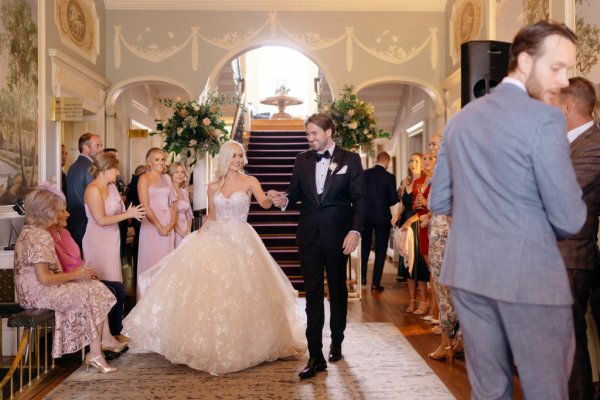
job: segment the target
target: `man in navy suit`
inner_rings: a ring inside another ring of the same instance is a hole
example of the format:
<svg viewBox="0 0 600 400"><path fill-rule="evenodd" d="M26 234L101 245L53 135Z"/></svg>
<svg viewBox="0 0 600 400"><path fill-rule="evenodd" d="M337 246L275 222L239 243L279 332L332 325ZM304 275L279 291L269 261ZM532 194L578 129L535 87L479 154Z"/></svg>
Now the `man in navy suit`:
<svg viewBox="0 0 600 400"><path fill-rule="evenodd" d="M517 368L524 396L528 399L566 399L575 346L572 310L573 299L565 266L556 241L578 233L586 219L586 206L571 163L565 119L559 109L540 101L558 94L562 88L568 86L568 72L576 63L576 35L564 25L548 21L541 21L521 29L516 35L509 52L508 76L490 94L469 103L449 121L445 129L429 196L429 209L435 214L452 215L453 220L439 281L450 287L463 334L468 373L474 399L510 399L513 391L513 363Z"/></svg>
<svg viewBox="0 0 600 400"><path fill-rule="evenodd" d="M87 219L84 204L84 193L88 184L94 179L89 170L96 155L103 151L102 139L97 135L92 133L85 133L79 138L78 145L80 153L76 161L72 164L67 173L67 209L70 215L67 222L67 228L82 251L82 241L87 225Z"/></svg>
<svg viewBox="0 0 600 400"><path fill-rule="evenodd" d="M329 114L319 113L309 117L305 123L307 136L311 150L299 154L296 158L291 182L287 194L270 191L269 195L276 207L287 207L301 201L297 238L301 267L306 289L307 336L309 355L307 367L299 373L301 379L309 378L326 369L327 365L322 353L322 331L324 324L324 274L326 270L331 312L330 320L331 344L328 360L333 363L342 359L342 344L346 322L348 290L346 280L347 256L357 248L365 218L366 199L364 181L364 174L359 155L340 148L333 140L335 125Z"/></svg>
<svg viewBox="0 0 600 400"><path fill-rule="evenodd" d="M365 182L367 197L367 206L366 221L362 232L361 253L362 285L366 284L368 260L371 248L373 232L375 236L375 257L371 290L383 291L384 287L380 284L386 256L391 226L391 214L390 207L398 202L395 177L387 171L391 156L386 152L379 152L376 158L377 165L365 171Z"/></svg>

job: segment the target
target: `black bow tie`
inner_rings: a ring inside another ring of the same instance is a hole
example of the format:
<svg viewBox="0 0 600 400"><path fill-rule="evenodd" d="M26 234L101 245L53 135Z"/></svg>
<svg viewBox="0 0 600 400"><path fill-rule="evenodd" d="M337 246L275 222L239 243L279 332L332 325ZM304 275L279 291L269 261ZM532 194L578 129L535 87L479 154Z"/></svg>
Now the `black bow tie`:
<svg viewBox="0 0 600 400"><path fill-rule="evenodd" d="M315 152L315 157L317 162L321 161L323 158L328 159L332 158L331 157L331 153L330 155L329 151L324 151L326 152L322 153Z"/></svg>

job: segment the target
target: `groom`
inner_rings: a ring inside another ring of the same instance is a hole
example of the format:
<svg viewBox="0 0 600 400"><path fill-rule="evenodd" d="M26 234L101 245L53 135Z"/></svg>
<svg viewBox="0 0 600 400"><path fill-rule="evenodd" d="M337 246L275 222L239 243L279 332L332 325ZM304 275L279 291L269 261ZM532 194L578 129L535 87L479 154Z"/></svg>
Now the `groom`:
<svg viewBox="0 0 600 400"><path fill-rule="evenodd" d="M348 255L357 248L366 214L366 197L363 171L359 155L337 147L333 140L335 126L329 114L319 113L309 117L305 124L307 137L311 150L299 154L296 158L291 183L286 194L273 191L268 192L275 206L285 209L289 205L301 201L299 222L297 232L297 243L299 247L300 262L306 290L307 337L309 353L309 360L306 368L299 373L301 379L309 378L326 369L327 365L322 353L322 333L324 322L324 270L327 274L331 313L330 322L331 333L330 362L336 362L342 358L342 344L346 322L347 304L346 267Z"/></svg>

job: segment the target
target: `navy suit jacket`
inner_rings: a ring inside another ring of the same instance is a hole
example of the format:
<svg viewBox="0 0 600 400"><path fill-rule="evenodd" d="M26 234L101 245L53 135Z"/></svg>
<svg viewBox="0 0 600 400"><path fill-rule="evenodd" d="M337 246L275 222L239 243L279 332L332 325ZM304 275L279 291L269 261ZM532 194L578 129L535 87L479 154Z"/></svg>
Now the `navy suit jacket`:
<svg viewBox="0 0 600 400"><path fill-rule="evenodd" d="M385 170L380 164L365 170L365 182L367 197L367 215L366 222L374 225L385 226L391 226L391 214L390 207L398 202L398 195L396 189L396 183L394 175Z"/></svg>
<svg viewBox="0 0 600 400"><path fill-rule="evenodd" d="M73 238L81 248L82 241L87 225L87 219L84 204L84 193L87 186L94 178L89 171L92 161L87 157L80 154L76 161L72 164L67 173L67 210L70 215L67 222L67 227Z"/></svg>
<svg viewBox="0 0 600 400"><path fill-rule="evenodd" d="M503 82L491 93L468 104L449 121L445 129L429 194L429 209L436 214L452 215L453 220L444 257L440 283L496 300L514 303L560 306L573 304L566 268L557 246L557 239L576 234L584 224L586 217L586 207L572 165L564 117L560 110L532 98L521 88L514 84Z"/></svg>
<svg viewBox="0 0 600 400"><path fill-rule="evenodd" d="M366 202L364 179L364 174L359 155L335 146L330 166L336 165L335 169L329 170L326 178L323 192L320 200L317 194L315 172L316 168L315 151L311 150L299 154L296 158L291 182L287 194L290 206L301 200L299 221L297 232L297 245L302 246L308 246L314 244L315 239L319 234L320 244L326 248L336 248L342 250L342 244L345 237L350 230L361 231L365 222Z"/></svg>

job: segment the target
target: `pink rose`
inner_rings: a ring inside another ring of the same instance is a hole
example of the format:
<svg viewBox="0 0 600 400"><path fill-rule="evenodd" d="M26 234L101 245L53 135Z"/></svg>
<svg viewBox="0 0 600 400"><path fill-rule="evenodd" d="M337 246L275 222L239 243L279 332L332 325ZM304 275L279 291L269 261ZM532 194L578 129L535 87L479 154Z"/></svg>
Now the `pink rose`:
<svg viewBox="0 0 600 400"><path fill-rule="evenodd" d="M207 117L203 119L202 123L206 126L210 126L211 124L211 120Z"/></svg>

